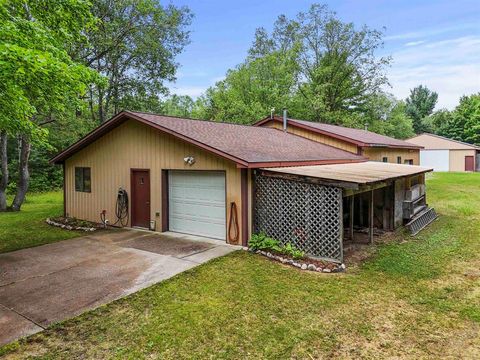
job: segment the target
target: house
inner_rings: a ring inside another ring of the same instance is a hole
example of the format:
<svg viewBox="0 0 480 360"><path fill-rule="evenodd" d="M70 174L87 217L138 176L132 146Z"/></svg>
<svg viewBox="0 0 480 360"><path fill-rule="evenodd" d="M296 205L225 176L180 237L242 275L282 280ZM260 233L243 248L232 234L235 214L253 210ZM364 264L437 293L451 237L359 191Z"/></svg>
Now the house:
<svg viewBox="0 0 480 360"><path fill-rule="evenodd" d="M286 131L315 141L329 145L357 154L364 156L373 161L377 161L404 164L419 165L419 151L422 146L375 133L367 130L345 127L328 124L288 118L286 122ZM279 129L283 129L284 125L284 121L282 117L272 116L261 120L255 124L256 126L271 127Z"/></svg>
<svg viewBox="0 0 480 360"><path fill-rule="evenodd" d="M123 111L112 118L54 157L50 162L64 165L64 215L97 222L106 221L112 225L144 228L161 232L170 231L208 237L234 244L246 244L251 233L264 231L284 242L291 242L311 255L341 261L343 257L343 238L353 238L357 229L367 228L372 239L374 228L393 229L419 217L425 221L431 212L425 202L424 173L431 169L412 166L367 161L365 157L277 129L189 119L136 112Z"/></svg>
<svg viewBox="0 0 480 360"><path fill-rule="evenodd" d="M415 145L421 145L425 148L420 151L420 164L434 168L434 171L450 171L455 172L476 171L480 171L480 147L478 146L440 136L435 134L423 133L405 141Z"/></svg>

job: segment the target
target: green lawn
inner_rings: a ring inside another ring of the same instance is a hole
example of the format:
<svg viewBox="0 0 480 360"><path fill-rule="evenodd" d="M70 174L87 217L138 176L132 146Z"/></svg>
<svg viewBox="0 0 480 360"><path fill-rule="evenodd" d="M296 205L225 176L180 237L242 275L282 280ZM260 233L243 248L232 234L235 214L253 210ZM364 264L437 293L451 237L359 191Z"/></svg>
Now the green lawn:
<svg viewBox="0 0 480 360"><path fill-rule="evenodd" d="M480 174L436 174L428 178L428 199L442 217L414 239L399 231L392 243L379 246L371 258L362 265L349 268L346 274L322 274L302 272L270 261L263 257L244 252L237 252L194 269L121 300L55 326L44 332L0 350L6 358L74 359L79 358L157 359L199 358L292 358L305 359L328 358L480 358Z"/></svg>
<svg viewBox="0 0 480 360"><path fill-rule="evenodd" d="M55 228L45 223L46 217L60 216L63 212L63 195L60 191L41 194L29 194L21 212L12 212L0 213L0 253L16 250L28 247L36 246L79 236L80 233L64 230L59 228Z"/></svg>

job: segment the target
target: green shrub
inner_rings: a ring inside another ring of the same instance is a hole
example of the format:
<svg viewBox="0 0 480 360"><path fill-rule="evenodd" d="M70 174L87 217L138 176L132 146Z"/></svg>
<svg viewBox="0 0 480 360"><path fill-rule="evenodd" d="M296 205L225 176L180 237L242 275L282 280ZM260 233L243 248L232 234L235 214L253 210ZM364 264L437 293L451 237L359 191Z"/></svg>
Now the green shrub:
<svg viewBox="0 0 480 360"><path fill-rule="evenodd" d="M279 248L280 249L278 240L276 240L272 238L267 236L265 233L262 232L258 234L253 234L251 238L248 243L250 249L255 250L272 250L279 251Z"/></svg>
<svg viewBox="0 0 480 360"><path fill-rule="evenodd" d="M277 252L291 257L295 259L300 259L304 257L304 252L300 250L290 243L288 243L284 246L277 240L267 236L265 233L262 232L258 234L253 234L251 238L248 243L249 248L254 251L259 250L268 251L268 250Z"/></svg>
<svg viewBox="0 0 480 360"><path fill-rule="evenodd" d="M290 243L287 243L286 245L282 247L281 252L286 255L288 255L295 259L300 259L304 257L304 251L302 251L300 250Z"/></svg>

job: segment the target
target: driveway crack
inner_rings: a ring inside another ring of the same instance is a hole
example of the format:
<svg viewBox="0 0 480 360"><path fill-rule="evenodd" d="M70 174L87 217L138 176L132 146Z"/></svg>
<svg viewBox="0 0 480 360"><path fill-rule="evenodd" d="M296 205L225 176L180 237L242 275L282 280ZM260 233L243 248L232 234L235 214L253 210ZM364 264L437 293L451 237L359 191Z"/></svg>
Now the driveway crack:
<svg viewBox="0 0 480 360"><path fill-rule="evenodd" d="M11 311L16 314L30 322L44 330L47 328L44 326L43 326L32 319L26 316L12 308L10 308L2 304L0 304L0 306L10 311Z"/></svg>

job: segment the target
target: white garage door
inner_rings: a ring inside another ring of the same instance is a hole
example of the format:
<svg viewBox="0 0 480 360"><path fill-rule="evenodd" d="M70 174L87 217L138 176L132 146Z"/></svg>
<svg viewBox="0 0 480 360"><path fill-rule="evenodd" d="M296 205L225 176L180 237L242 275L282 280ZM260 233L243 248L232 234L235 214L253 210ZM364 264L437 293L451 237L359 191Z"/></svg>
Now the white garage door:
<svg viewBox="0 0 480 360"><path fill-rule="evenodd" d="M169 230L172 231L191 234L225 240L226 232L225 180L225 174L220 172L198 171L169 171Z"/></svg>
<svg viewBox="0 0 480 360"><path fill-rule="evenodd" d="M436 171L449 171L449 150L420 150L420 166L432 167Z"/></svg>

